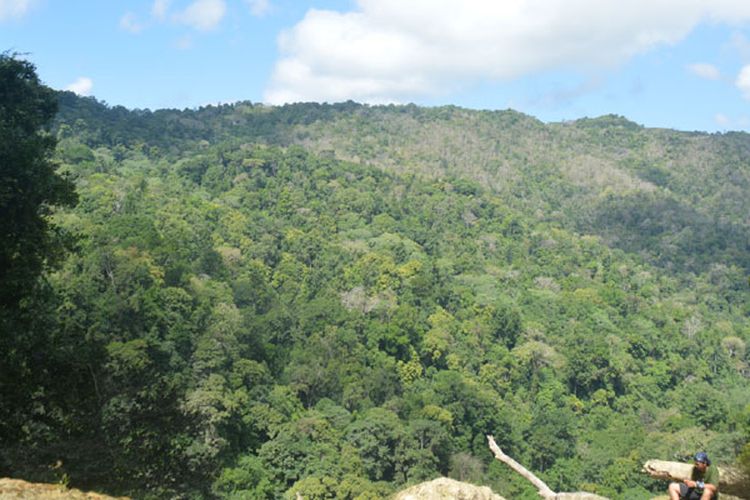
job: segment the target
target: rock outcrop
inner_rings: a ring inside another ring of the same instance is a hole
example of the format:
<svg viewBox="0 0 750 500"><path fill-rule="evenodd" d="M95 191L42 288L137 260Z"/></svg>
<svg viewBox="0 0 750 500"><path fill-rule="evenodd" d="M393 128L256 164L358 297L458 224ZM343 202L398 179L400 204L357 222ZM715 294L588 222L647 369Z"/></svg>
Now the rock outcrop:
<svg viewBox="0 0 750 500"><path fill-rule="evenodd" d="M91 492L84 492L76 489L72 489L56 484L32 483L18 479L2 478L0 481L0 500L13 500L17 499L34 500L129 500L125 497L121 497L117 498Z"/></svg>
<svg viewBox="0 0 750 500"><path fill-rule="evenodd" d="M439 478L434 480L416 485L400 492L395 495L391 500L505 500L504 498L496 494L489 488L485 486L477 486L447 478Z"/></svg>

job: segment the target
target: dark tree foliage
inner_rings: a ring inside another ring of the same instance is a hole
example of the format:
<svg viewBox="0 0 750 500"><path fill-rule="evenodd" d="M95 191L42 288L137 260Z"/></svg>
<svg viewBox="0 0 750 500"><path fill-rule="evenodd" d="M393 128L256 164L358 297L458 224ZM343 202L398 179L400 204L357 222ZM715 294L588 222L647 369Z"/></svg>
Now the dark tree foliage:
<svg viewBox="0 0 750 500"><path fill-rule="evenodd" d="M45 267L60 259L61 237L49 223L48 217L53 206L72 205L76 199L73 184L55 172L56 166L51 159L56 140L44 131L57 111L57 101L54 91L40 83L33 64L3 53L0 57L0 242L0 284L0 306L13 308L30 290Z"/></svg>
<svg viewBox="0 0 750 500"><path fill-rule="evenodd" d="M32 417L34 407L42 408L35 399L41 393L54 391L41 389L45 379L61 383L58 370L66 361L61 359L61 352L54 350L49 334L54 324L49 314L53 301L49 290L40 279L43 272L61 261L67 241L63 233L50 222L49 217L54 206L72 206L76 198L73 184L57 173L52 157L55 146L55 139L45 132L57 109L57 101L54 91L40 83L33 64L8 54L0 54L0 451L0 470L8 458L4 453L30 433L37 423ZM43 415L41 421L48 421L49 415Z"/></svg>

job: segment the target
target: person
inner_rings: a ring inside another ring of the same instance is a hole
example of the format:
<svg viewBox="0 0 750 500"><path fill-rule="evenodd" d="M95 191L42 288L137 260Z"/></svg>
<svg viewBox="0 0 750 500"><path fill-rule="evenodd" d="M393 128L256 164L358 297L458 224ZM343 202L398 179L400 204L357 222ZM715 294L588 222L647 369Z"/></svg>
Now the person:
<svg viewBox="0 0 750 500"><path fill-rule="evenodd" d="M668 491L670 500L718 500L719 496L719 471L715 467L711 467L711 462L708 456L705 452L697 452L694 457L694 465L691 478L683 480L682 482L674 482L669 485Z"/></svg>

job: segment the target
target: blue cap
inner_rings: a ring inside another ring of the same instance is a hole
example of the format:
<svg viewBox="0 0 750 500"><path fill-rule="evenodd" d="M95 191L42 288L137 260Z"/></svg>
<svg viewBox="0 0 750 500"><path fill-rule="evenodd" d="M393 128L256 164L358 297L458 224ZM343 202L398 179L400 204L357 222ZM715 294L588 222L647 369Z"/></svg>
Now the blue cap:
<svg viewBox="0 0 750 500"><path fill-rule="evenodd" d="M699 452L695 454L694 459L695 462L699 462L704 463L708 465L710 465L710 460L705 452Z"/></svg>

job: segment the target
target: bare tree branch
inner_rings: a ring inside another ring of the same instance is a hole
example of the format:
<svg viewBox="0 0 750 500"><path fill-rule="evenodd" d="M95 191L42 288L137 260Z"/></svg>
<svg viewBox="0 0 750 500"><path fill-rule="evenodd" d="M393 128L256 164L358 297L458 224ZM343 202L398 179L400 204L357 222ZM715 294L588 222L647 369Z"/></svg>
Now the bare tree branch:
<svg viewBox="0 0 750 500"><path fill-rule="evenodd" d="M489 444L489 446L496 458L506 464L512 469L533 484L538 490L540 495L546 499L553 499L558 495L553 491L544 482L523 466L504 453L496 443L493 436L489 435L487 437Z"/></svg>
<svg viewBox="0 0 750 500"><path fill-rule="evenodd" d="M540 479L526 468L504 453L502 451L496 443L492 435L487 435L489 446L496 458L509 466L513 470L533 484L538 490L540 496L547 500L607 500L606 498L592 493L584 492L567 493L569 492L556 493L550 488Z"/></svg>

